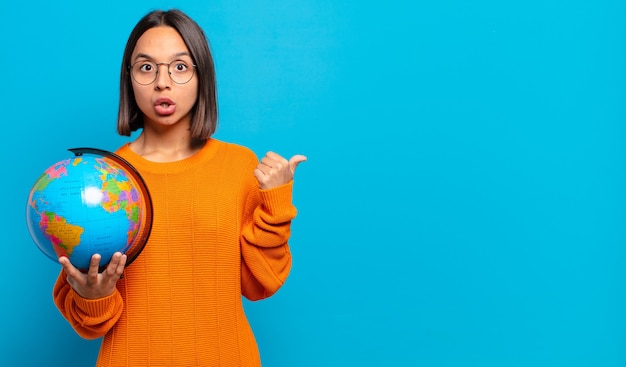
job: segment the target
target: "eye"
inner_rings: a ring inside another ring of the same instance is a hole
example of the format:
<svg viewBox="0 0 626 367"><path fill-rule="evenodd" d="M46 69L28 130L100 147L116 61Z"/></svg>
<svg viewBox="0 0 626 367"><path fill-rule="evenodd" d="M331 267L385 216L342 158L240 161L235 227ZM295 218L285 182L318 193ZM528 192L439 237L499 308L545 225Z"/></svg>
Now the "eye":
<svg viewBox="0 0 626 367"><path fill-rule="evenodd" d="M178 73L184 72L188 70L188 64L183 61L175 61L173 64L173 70L176 72L180 72Z"/></svg>
<svg viewBox="0 0 626 367"><path fill-rule="evenodd" d="M137 65L138 70L145 73L149 73L154 72L155 68L155 66L151 63L145 62L147 63L141 63Z"/></svg>

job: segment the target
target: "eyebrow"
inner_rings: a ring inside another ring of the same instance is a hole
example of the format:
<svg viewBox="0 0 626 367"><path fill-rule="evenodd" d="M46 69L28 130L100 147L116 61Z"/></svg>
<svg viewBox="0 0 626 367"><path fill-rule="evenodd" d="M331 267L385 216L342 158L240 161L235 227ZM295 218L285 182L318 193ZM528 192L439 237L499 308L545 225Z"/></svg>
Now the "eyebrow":
<svg viewBox="0 0 626 367"><path fill-rule="evenodd" d="M134 58L135 62L137 59L143 58L151 60L154 60L154 58L147 54L140 53ZM172 55L172 58L174 58L182 56L190 56L188 52L182 51L184 52L179 52Z"/></svg>

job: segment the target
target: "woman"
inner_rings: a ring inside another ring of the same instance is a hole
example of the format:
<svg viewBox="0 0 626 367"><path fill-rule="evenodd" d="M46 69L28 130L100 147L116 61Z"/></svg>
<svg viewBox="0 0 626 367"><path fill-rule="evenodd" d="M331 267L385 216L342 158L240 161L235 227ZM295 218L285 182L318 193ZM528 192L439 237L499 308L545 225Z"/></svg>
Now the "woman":
<svg viewBox="0 0 626 367"><path fill-rule="evenodd" d="M288 243L290 224L297 212L291 201L294 170L306 157L297 155L288 160L271 151L259 161L250 149L211 138L216 128L217 118L214 66L205 35L194 21L178 10L151 12L139 21L129 37L124 54L121 73L118 133L128 136L140 128L141 132L135 140L122 146L117 152L140 172L150 190L154 211L153 229L146 247L129 268L125 269L126 255L116 253L104 271L98 274L100 255L93 255L88 273L81 273L64 257L59 260L63 268L54 287L54 302L78 334L86 338L103 338L97 366L260 366L260 358L254 337L244 313L241 296L256 300L271 296L283 285L290 271L291 259Z"/></svg>

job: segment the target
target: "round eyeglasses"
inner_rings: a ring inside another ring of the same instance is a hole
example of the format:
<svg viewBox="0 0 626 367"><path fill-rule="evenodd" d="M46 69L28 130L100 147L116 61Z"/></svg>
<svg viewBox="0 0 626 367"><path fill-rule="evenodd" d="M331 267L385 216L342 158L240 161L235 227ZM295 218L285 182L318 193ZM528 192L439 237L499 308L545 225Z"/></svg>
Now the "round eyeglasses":
<svg viewBox="0 0 626 367"><path fill-rule="evenodd" d="M144 60L140 60L129 66L129 67L133 80L139 84L144 85L152 84L157 78L159 67L161 65L167 66L168 74L172 81L177 84L187 84L192 78L195 71L196 65L183 60L176 60L169 63L156 63Z"/></svg>

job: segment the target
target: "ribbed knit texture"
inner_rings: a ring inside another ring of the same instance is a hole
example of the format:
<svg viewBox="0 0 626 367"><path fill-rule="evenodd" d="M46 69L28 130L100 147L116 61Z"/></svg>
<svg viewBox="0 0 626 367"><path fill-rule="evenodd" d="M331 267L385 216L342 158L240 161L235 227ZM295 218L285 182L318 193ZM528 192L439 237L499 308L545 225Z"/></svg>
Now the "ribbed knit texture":
<svg viewBox="0 0 626 367"><path fill-rule="evenodd" d="M77 332L85 338L96 338L104 336L97 366L261 366L255 339L243 311L242 294L253 300L269 297L285 282L291 266L291 257L287 242L290 232L290 223L297 213L291 202L292 183L262 192L252 173L259 160L248 148L211 139L200 152L182 161L167 163L149 162L131 151L127 144L116 152L129 161L142 175L151 193L154 209L153 229L147 245L139 257L127 268L113 295L102 299L90 300L80 297L67 283L62 270L54 289L55 304Z"/></svg>

